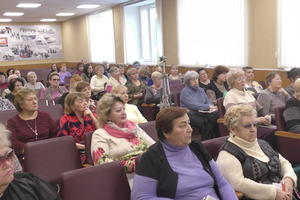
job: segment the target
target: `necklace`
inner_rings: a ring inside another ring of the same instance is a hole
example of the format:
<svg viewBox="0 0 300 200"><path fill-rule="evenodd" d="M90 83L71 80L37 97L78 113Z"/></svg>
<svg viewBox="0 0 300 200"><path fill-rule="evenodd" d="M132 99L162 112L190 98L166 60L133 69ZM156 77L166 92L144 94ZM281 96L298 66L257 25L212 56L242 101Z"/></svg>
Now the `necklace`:
<svg viewBox="0 0 300 200"><path fill-rule="evenodd" d="M35 125L34 129L31 127L27 121L28 120L25 120L27 127L35 134L35 138L37 141L38 137L37 127L36 118L34 121Z"/></svg>

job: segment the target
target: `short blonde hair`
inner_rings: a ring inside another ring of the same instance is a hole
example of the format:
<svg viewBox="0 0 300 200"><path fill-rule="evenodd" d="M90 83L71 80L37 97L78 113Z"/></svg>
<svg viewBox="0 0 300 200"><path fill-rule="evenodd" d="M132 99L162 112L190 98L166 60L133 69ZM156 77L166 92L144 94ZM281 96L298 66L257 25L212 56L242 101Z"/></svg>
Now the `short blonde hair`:
<svg viewBox="0 0 300 200"><path fill-rule="evenodd" d="M113 87L113 88L111 92L112 94L117 95L122 91L127 90L127 87L122 85L120 85Z"/></svg>
<svg viewBox="0 0 300 200"><path fill-rule="evenodd" d="M30 76L34 75L37 76L35 72L31 71L27 73L27 78Z"/></svg>
<svg viewBox="0 0 300 200"><path fill-rule="evenodd" d="M230 107L226 112L225 117L224 115L225 124L229 130L232 130L233 128L237 128L242 117L247 116L252 116L256 117L257 116L257 112L256 111L252 106L245 104L238 104L240 105L235 105Z"/></svg>
<svg viewBox="0 0 300 200"><path fill-rule="evenodd" d="M70 88L75 88L77 83L83 81L83 78L78 74L74 74L70 79Z"/></svg>
<svg viewBox="0 0 300 200"><path fill-rule="evenodd" d="M72 108L72 106L73 106L75 102L78 98L85 99L84 95L81 93L77 93L78 92L74 93L70 93L66 96L64 104L64 112L65 114L69 114L73 112L74 112Z"/></svg>
<svg viewBox="0 0 300 200"><path fill-rule="evenodd" d="M7 147L9 147L11 145L10 140L10 133L11 133L4 125L0 123L0 148Z"/></svg>
<svg viewBox="0 0 300 200"><path fill-rule="evenodd" d="M22 104L23 106L26 97L30 94L35 94L36 96L36 91L32 89L27 88L23 88L21 89L15 94L14 103L16 109L20 112L22 112L23 108L22 110Z"/></svg>
<svg viewBox="0 0 300 200"><path fill-rule="evenodd" d="M151 79L160 78L162 77L162 73L158 72L159 71L154 71L151 75Z"/></svg>
<svg viewBox="0 0 300 200"><path fill-rule="evenodd" d="M239 78L245 76L245 72L243 70L239 69L232 69L227 73L226 80L227 78L227 82L230 88L233 88L234 82Z"/></svg>
<svg viewBox="0 0 300 200"><path fill-rule="evenodd" d="M111 111L112 107L116 102L120 102L124 104L126 103L119 97L115 95L110 93L106 93L106 94L102 96L100 100L98 101L97 106L97 113L99 117L100 120L101 118L100 124L104 123L104 124L108 122L109 115Z"/></svg>

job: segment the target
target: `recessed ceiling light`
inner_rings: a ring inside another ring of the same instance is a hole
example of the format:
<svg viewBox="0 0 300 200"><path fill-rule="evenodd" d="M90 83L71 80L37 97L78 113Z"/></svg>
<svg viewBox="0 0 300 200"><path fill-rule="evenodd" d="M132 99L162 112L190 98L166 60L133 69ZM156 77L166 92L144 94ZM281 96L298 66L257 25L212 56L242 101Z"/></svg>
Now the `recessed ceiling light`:
<svg viewBox="0 0 300 200"><path fill-rule="evenodd" d="M83 4L76 7L78 8L87 9L91 9L99 7L99 5L93 4Z"/></svg>
<svg viewBox="0 0 300 200"><path fill-rule="evenodd" d="M6 12L2 15L7 16L22 16L25 14L22 12Z"/></svg>
<svg viewBox="0 0 300 200"><path fill-rule="evenodd" d="M53 22L57 20L54 18L47 18L49 19L46 18L44 19L39 20L42 22Z"/></svg>
<svg viewBox="0 0 300 200"><path fill-rule="evenodd" d="M0 17L0 22L11 22L13 20L11 19L7 19L3 18L2 20Z"/></svg>
<svg viewBox="0 0 300 200"><path fill-rule="evenodd" d="M41 6L41 4L35 3L21 3L16 6L16 7L23 8L37 8Z"/></svg>
<svg viewBox="0 0 300 200"><path fill-rule="evenodd" d="M73 16L75 14L73 13L57 13L56 16Z"/></svg>

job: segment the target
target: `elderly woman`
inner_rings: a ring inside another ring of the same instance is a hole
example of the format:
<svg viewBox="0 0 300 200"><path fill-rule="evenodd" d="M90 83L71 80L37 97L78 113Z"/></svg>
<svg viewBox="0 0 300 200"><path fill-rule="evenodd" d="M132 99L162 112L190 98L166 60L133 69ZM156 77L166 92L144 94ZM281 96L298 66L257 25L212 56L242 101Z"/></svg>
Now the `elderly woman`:
<svg viewBox="0 0 300 200"><path fill-rule="evenodd" d="M50 184L31 174L27 173L20 172L20 170L16 170L16 166L20 167L20 165L14 154L14 150L10 148L9 131L0 123L0 186L0 195L1 199L10 200L14 199L23 200L61 200L55 187Z"/></svg>
<svg viewBox="0 0 300 200"><path fill-rule="evenodd" d="M156 71L152 73L151 78L153 81L153 85L151 86L146 87L145 91L144 102L147 104L158 104L160 103L162 88L162 78L161 80L162 75L161 73Z"/></svg>
<svg viewBox="0 0 300 200"><path fill-rule="evenodd" d="M146 86L145 86L144 82L143 82L139 80L138 71L136 68L129 68L127 71L127 75L129 79L126 84L126 86L128 89L129 103L132 104L139 106L143 103L144 99L144 94Z"/></svg>
<svg viewBox="0 0 300 200"><path fill-rule="evenodd" d="M111 93L117 96L118 96L124 101L125 105L125 110L127 117L127 119L137 124L147 122L147 121L142 114L141 114L136 105L130 104L128 104L128 90L125 86L119 85L114 88Z"/></svg>
<svg viewBox="0 0 300 200"><path fill-rule="evenodd" d="M269 200L292 199L292 192L296 182L297 178L290 163L277 152L265 141L257 139L256 116L256 111L249 105L234 105L226 112L225 119L225 123L230 131L230 137L222 147L217 159L217 163L222 173L235 190L243 193L247 198L260 200L263 199Z"/></svg>
<svg viewBox="0 0 300 200"><path fill-rule="evenodd" d="M271 115L274 120L275 113L275 109L279 107L285 107L287 101L290 97L290 96L282 87L282 81L280 75L276 72L270 72L266 77L266 83L268 86L258 97L258 103L263 107L262 111L262 115Z"/></svg>
<svg viewBox="0 0 300 200"><path fill-rule="evenodd" d="M103 125L102 128L97 129L92 136L91 151L94 163L96 165L117 160L121 162L121 165L123 165L126 172L129 173L134 172L136 163L136 158L144 152L145 152L150 145L155 142L141 129L133 122L127 120L125 109L125 103L121 98L109 93L103 96L98 103L97 108L97 113Z"/></svg>
<svg viewBox="0 0 300 200"><path fill-rule="evenodd" d="M23 88L16 93L15 98L15 106L19 113L13 117L8 120L7 125L8 129L12 132L12 146L16 153L19 158L23 157L25 143L33 141L41 140L53 137L55 137L56 133L56 128L54 120L50 116L49 114L38 110L38 99L34 90L26 88Z"/></svg>
<svg viewBox="0 0 300 200"><path fill-rule="evenodd" d="M88 108L88 104L84 95L80 93L71 93L67 95L65 101L64 112L65 114L60 118L59 129L57 136L65 136L69 135L73 137L76 143L77 148L80 150L85 150L84 139L85 133L96 130L98 127L99 129L98 121L95 114Z"/></svg>
<svg viewBox="0 0 300 200"><path fill-rule="evenodd" d="M15 96L18 91L24 87L24 84L22 80L23 79L18 78L10 80L8 88L10 92L11 93L9 93L4 97L7 99L11 102L14 103Z"/></svg>
<svg viewBox="0 0 300 200"><path fill-rule="evenodd" d="M31 89L36 89L34 90L43 89L45 88L43 84L41 82L37 82L37 76L35 72L31 71L27 73L27 78L28 82L26 83L24 87Z"/></svg>
<svg viewBox="0 0 300 200"><path fill-rule="evenodd" d="M171 66L169 77L169 80L181 80L182 76L181 78L181 73L178 72L178 67L176 66Z"/></svg>
<svg viewBox="0 0 300 200"><path fill-rule="evenodd" d="M210 86L211 81L210 80L208 77L208 74L206 69L204 68L200 68L195 71L199 74L199 87L203 88L206 91Z"/></svg>
<svg viewBox="0 0 300 200"><path fill-rule="evenodd" d="M90 85L93 93L94 98L93 99L99 100L101 96L101 93L103 93L105 89L105 86L108 80L108 79L104 74L104 69L105 69L104 65L96 65L95 68L95 74L91 79Z"/></svg>
<svg viewBox="0 0 300 200"><path fill-rule="evenodd" d="M224 99L223 104L224 105L226 110L230 107L234 105L241 104L246 104L250 105L256 110L260 112L262 111L262 107L256 100L252 94L246 90L245 89L246 79L244 71L240 70L230 70L230 71L227 75L227 81L231 89L230 90L226 95ZM271 121L269 120L271 119L269 115L264 115L261 117L256 118L257 122L265 125L269 125Z"/></svg>
<svg viewBox="0 0 300 200"><path fill-rule="evenodd" d="M217 118L216 108L211 102L203 89L199 87L199 82L198 80L199 76L197 72L193 71L187 71L184 76L184 81L186 86L182 90L180 96L180 103L181 107L185 107L189 110L188 114L191 120L192 126L199 128L202 136L202 140L214 138L218 132L217 126L216 122Z"/></svg>
<svg viewBox="0 0 300 200"><path fill-rule="evenodd" d="M285 109L283 113L283 117L284 117L286 123L286 127L289 132L300 133L300 90L300 78L298 78L294 83L293 88L294 86L294 93L292 97L287 101Z"/></svg>
<svg viewBox="0 0 300 200"><path fill-rule="evenodd" d="M192 131L186 109L177 107L170 107L159 112L156 119L156 129L160 140L150 147L147 152L142 155L136 171L131 197L132 200L160 199L193 200L211 199L234 200L237 198L232 188L220 173L217 165L200 142L191 141Z"/></svg>
<svg viewBox="0 0 300 200"><path fill-rule="evenodd" d="M210 100L215 104L216 104L216 100L219 98L224 97L229 89L228 85L226 81L226 75L229 71L229 69L227 67L223 66L216 66L214 69L213 75L212 76L212 80L209 87L206 92Z"/></svg>
<svg viewBox="0 0 300 200"><path fill-rule="evenodd" d="M77 83L75 88L76 92L82 93L85 98L86 99L88 108L93 112L96 112L96 106L95 101L91 99L91 88L89 83L84 81L82 81Z"/></svg>
<svg viewBox="0 0 300 200"><path fill-rule="evenodd" d="M106 85L105 89L107 92L111 92L111 91L115 86L122 85L120 73L119 68L114 66L115 67L111 67L109 71L111 76L108 80Z"/></svg>
<svg viewBox="0 0 300 200"><path fill-rule="evenodd" d="M256 81L254 79L254 71L252 67L248 66L242 68L245 73L245 89L251 93L251 94L255 94L260 93L263 91L263 87Z"/></svg>
<svg viewBox="0 0 300 200"><path fill-rule="evenodd" d="M50 102L55 100L56 99L60 97L65 93L68 91L64 86L59 86L59 84L60 78L58 73L57 72L53 72L49 75L49 79L48 80L50 85L49 87L42 90L41 89L40 99L44 99L50 101Z"/></svg>

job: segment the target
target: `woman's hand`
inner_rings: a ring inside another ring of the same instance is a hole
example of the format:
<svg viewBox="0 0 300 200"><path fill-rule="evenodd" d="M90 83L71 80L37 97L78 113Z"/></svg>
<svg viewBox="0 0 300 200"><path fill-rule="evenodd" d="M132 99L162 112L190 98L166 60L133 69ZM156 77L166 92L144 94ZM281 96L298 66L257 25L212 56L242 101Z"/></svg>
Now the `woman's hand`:
<svg viewBox="0 0 300 200"><path fill-rule="evenodd" d="M268 117L258 117L257 119L256 117L256 122L259 123L266 125L270 125L270 121L269 121Z"/></svg>
<svg viewBox="0 0 300 200"><path fill-rule="evenodd" d="M143 93L139 93L132 96L137 99L138 98L142 98L143 97Z"/></svg>
<svg viewBox="0 0 300 200"><path fill-rule="evenodd" d="M292 179L288 177L285 177L283 181L283 184L284 182L286 192L291 193L289 194L293 194L293 192L294 184Z"/></svg>
<svg viewBox="0 0 300 200"><path fill-rule="evenodd" d="M275 200L291 200L292 199L292 195L290 195L290 194L279 189L277 189L276 192L276 196Z"/></svg>
<svg viewBox="0 0 300 200"><path fill-rule="evenodd" d="M89 108L87 108L84 112L84 116L88 116L88 115L92 116L93 114Z"/></svg>
<svg viewBox="0 0 300 200"><path fill-rule="evenodd" d="M76 143L76 145L77 149L81 150L85 150L85 145L78 143Z"/></svg>

